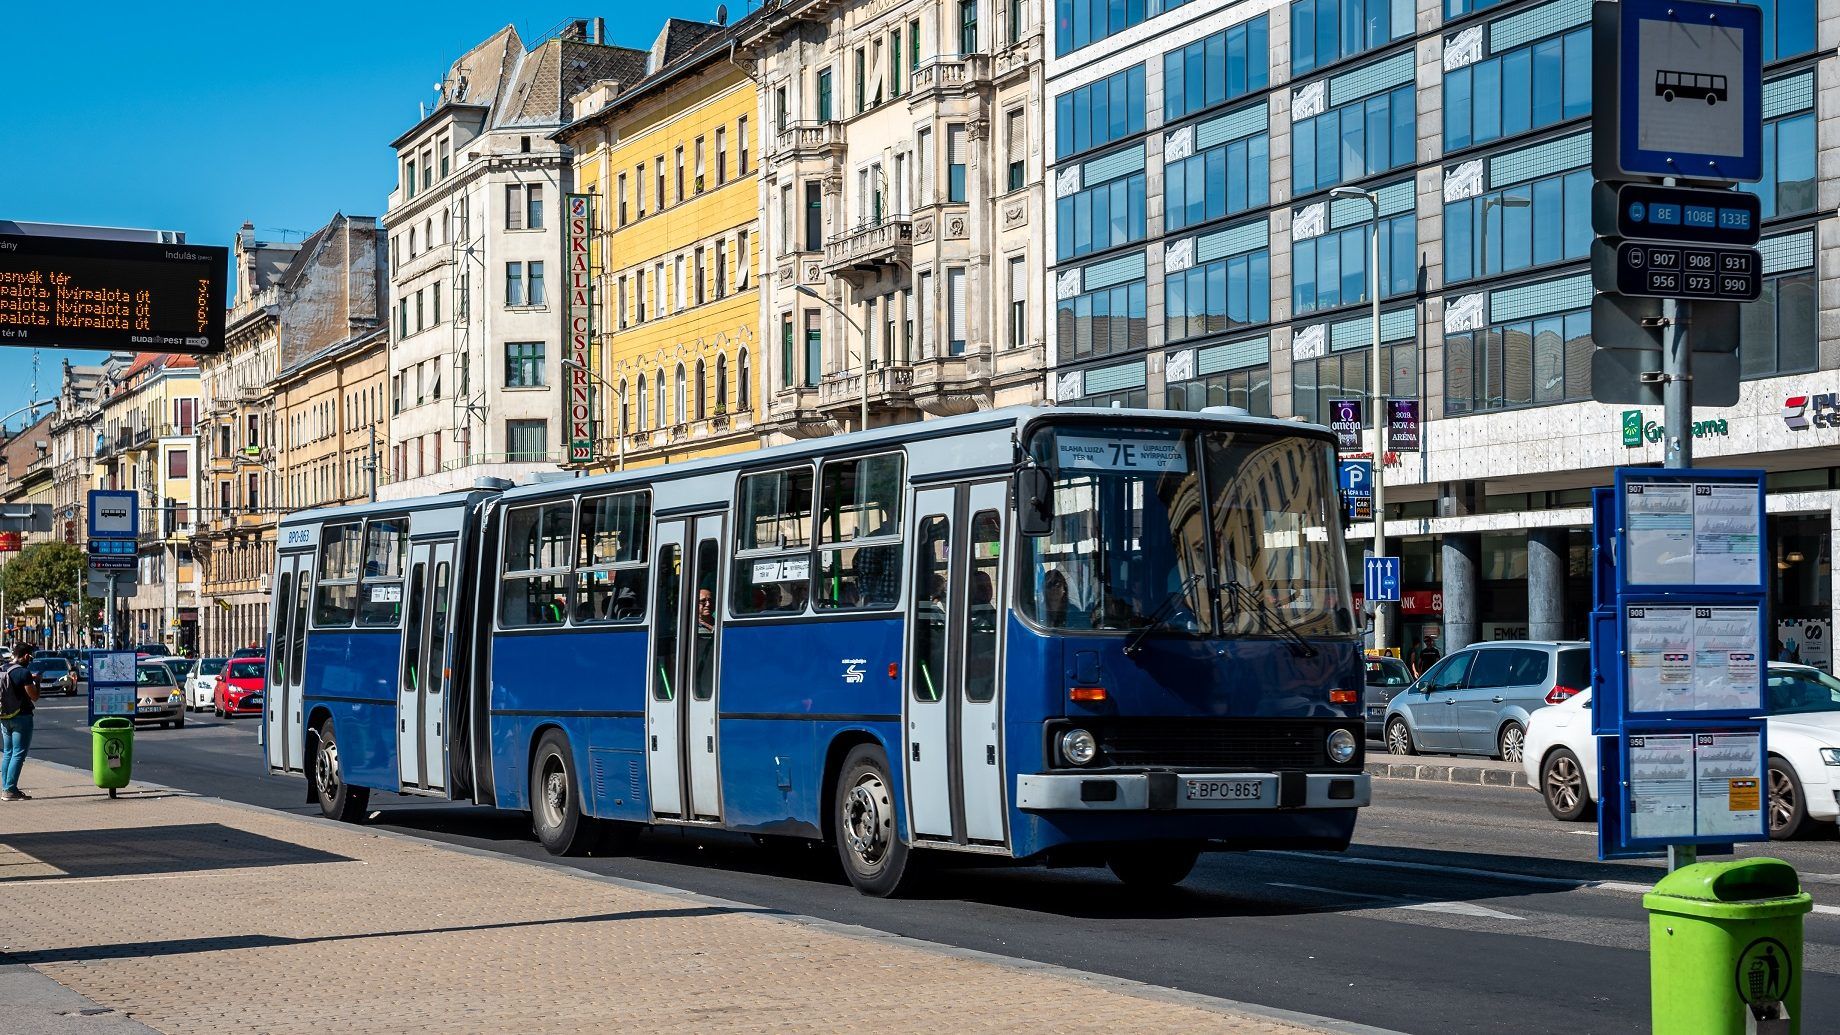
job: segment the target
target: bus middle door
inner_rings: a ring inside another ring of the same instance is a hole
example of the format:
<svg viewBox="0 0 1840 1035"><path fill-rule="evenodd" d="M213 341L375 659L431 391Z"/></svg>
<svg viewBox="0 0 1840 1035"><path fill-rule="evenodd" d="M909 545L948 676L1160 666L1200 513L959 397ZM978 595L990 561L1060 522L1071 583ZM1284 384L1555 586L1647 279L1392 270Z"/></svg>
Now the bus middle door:
<svg viewBox="0 0 1840 1035"><path fill-rule="evenodd" d="M721 621L723 516L706 514L687 519L660 521L657 528L650 689L647 701L647 741L653 812L656 816L710 822L721 817L718 741L718 698Z"/></svg>

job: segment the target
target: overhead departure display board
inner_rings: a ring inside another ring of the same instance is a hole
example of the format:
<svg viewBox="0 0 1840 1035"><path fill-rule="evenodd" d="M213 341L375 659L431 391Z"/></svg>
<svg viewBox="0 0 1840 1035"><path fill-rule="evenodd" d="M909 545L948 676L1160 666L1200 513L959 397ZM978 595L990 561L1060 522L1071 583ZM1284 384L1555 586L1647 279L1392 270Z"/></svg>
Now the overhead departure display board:
<svg viewBox="0 0 1840 1035"><path fill-rule="evenodd" d="M0 346L80 348L197 354L220 352L224 346L229 249L217 246L97 240L45 236L0 234Z"/></svg>

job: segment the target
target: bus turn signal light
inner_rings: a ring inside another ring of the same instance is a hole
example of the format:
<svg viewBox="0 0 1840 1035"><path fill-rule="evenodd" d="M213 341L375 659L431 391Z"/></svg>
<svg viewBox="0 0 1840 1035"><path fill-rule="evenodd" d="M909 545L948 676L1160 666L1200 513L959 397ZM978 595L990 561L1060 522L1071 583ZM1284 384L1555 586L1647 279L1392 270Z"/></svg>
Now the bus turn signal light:
<svg viewBox="0 0 1840 1035"><path fill-rule="evenodd" d="M1351 704L1359 703L1359 691L1343 689L1331 689L1330 694L1330 703Z"/></svg>
<svg viewBox="0 0 1840 1035"><path fill-rule="evenodd" d="M1106 689L1102 687L1075 687L1070 689L1070 699L1074 701L1092 703L1105 701L1108 695Z"/></svg>

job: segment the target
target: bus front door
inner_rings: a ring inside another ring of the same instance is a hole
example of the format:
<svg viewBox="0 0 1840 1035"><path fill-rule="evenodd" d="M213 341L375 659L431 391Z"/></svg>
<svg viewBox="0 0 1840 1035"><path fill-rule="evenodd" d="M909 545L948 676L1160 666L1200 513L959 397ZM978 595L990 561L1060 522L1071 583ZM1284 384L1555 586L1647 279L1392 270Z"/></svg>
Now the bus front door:
<svg viewBox="0 0 1840 1035"><path fill-rule="evenodd" d="M311 552L281 555L278 562L270 613L274 622L269 641L271 656L267 674L269 682L264 699L264 730L269 769L275 772L302 772L303 735L300 697L303 683L300 667L303 662L313 560Z"/></svg>
<svg viewBox="0 0 1840 1035"><path fill-rule="evenodd" d="M1003 760L1001 753L1001 645L1005 592L1002 557L1006 489L1002 482L915 491L916 534L907 672L905 764L907 768L911 827L916 838L965 844L1005 844Z"/></svg>
<svg viewBox="0 0 1840 1035"><path fill-rule="evenodd" d="M723 519L719 514L660 522L657 530L650 684L647 706L648 751L653 814L658 817L708 822L721 819L717 724L723 567L720 563Z"/></svg>
<svg viewBox="0 0 1840 1035"><path fill-rule="evenodd" d="M452 540L412 543L406 587L401 670L399 675L398 740L399 780L404 788L440 789L445 786L444 711L452 574L455 545Z"/></svg>

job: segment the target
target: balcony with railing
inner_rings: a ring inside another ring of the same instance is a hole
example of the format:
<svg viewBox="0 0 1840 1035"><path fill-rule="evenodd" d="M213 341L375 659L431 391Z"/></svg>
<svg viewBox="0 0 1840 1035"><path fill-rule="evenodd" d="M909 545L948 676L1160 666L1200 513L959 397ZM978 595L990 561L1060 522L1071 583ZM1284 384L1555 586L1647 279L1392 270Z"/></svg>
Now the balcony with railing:
<svg viewBox="0 0 1840 1035"><path fill-rule="evenodd" d="M825 243L824 260L825 272L835 275L863 274L872 276L891 266L908 266L912 257L913 223L906 215L873 219L834 236Z"/></svg>
<svg viewBox="0 0 1840 1035"><path fill-rule="evenodd" d="M991 57L981 54L954 56L940 56L915 68L912 73L912 90L909 96L910 105L933 99L936 94L965 92L991 79Z"/></svg>
<svg viewBox="0 0 1840 1035"><path fill-rule="evenodd" d="M934 416L945 416L966 413L987 407L990 401L992 366L990 355L982 351L957 355L937 356L915 362L913 369L912 399L919 408Z"/></svg>
<svg viewBox="0 0 1840 1035"><path fill-rule="evenodd" d="M270 393L267 386L259 384L242 385L237 389L236 396L238 401L245 404L262 402L270 399Z"/></svg>
<svg viewBox="0 0 1840 1035"><path fill-rule="evenodd" d="M874 367L868 373L868 398L870 407L878 412L891 407L900 408L910 407L909 396L913 382L913 367L903 364ZM862 406L863 376L859 370L836 371L825 376L819 386L819 407L828 414L850 415L851 409Z"/></svg>
<svg viewBox="0 0 1840 1035"><path fill-rule="evenodd" d="M844 148L844 135L842 122L832 120L792 123L772 137L773 151L766 158L783 160L824 159L841 156Z"/></svg>

